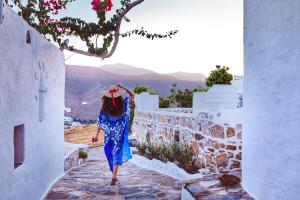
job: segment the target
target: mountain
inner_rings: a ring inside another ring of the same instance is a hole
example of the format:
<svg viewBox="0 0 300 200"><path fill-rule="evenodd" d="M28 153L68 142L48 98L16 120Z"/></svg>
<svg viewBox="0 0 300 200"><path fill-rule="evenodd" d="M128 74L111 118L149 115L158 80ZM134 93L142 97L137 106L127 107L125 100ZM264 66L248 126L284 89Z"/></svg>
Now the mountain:
<svg viewBox="0 0 300 200"><path fill-rule="evenodd" d="M122 64L117 64L113 65L107 65L99 67L80 66L70 65L66 65L66 71L65 104L67 108L71 108L71 112L65 114L68 116L83 120L95 120L99 111L99 103L102 92L110 85L114 84L121 83L132 89L138 84L140 85L144 85L152 89L162 96L168 96L173 83L177 83L177 87L182 89L193 88L200 85L204 86L205 84L202 78L202 73L199 81L189 80L185 77L192 77L186 75L180 79L168 74L160 74L153 71ZM174 73L178 76L180 74Z"/></svg>
<svg viewBox="0 0 300 200"><path fill-rule="evenodd" d="M134 76L141 75L152 74L156 72L147 69L141 68L136 67L120 63L116 63L118 64L108 65L104 65L100 67L99 68L105 71L122 75L127 75Z"/></svg>
<svg viewBox="0 0 300 200"><path fill-rule="evenodd" d="M172 73L166 74L166 75L170 76L179 80L188 81L200 81L205 82L206 77L203 74L199 73L195 73L179 72L174 72L176 73Z"/></svg>

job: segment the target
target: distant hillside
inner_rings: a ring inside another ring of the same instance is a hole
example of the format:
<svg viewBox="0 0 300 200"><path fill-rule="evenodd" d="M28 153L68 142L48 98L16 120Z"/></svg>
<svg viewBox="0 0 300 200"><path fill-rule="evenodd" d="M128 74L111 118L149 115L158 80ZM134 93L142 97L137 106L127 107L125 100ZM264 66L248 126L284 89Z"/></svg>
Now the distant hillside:
<svg viewBox="0 0 300 200"><path fill-rule="evenodd" d="M166 74L166 75L170 76L179 80L190 81L200 81L205 82L206 77L202 74L200 73L195 73L179 72L174 72L176 73L172 73Z"/></svg>
<svg viewBox="0 0 300 200"><path fill-rule="evenodd" d="M109 65L104 65L100 67L99 68L105 71L118 74L125 75L135 76L136 75L143 75L156 73L154 71L142 68L140 68L128 65L117 63L119 64Z"/></svg>
<svg viewBox="0 0 300 200"><path fill-rule="evenodd" d="M159 95L166 96L170 94L170 90L173 83L177 83L178 87L183 89L188 88L194 88L199 85L204 85L203 77L202 73L198 81L179 80L179 79L173 76L164 74L160 74L153 71L121 64L117 64L113 65L108 65L101 67L73 66L66 65L66 90L65 103L66 107L70 108L73 110L65 115L84 120L96 119L99 109L99 100L103 90L105 90L109 85L114 84L121 83L132 89L138 84L146 86L156 91Z"/></svg>

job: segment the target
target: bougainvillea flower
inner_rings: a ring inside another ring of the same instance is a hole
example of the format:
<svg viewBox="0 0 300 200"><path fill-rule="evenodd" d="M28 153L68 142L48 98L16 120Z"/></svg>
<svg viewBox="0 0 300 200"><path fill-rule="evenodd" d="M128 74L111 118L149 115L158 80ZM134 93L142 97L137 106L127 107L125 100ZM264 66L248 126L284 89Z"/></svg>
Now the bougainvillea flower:
<svg viewBox="0 0 300 200"><path fill-rule="evenodd" d="M111 10L113 6L112 1L110 0L92 0L91 5L92 3L92 9L96 11L98 11L100 5L100 1L101 2L105 3L106 7L102 9L102 12L107 12Z"/></svg>
<svg viewBox="0 0 300 200"><path fill-rule="evenodd" d="M92 0L92 4L91 2L92 6L92 9L96 11L97 11L100 4L99 5L99 0Z"/></svg>

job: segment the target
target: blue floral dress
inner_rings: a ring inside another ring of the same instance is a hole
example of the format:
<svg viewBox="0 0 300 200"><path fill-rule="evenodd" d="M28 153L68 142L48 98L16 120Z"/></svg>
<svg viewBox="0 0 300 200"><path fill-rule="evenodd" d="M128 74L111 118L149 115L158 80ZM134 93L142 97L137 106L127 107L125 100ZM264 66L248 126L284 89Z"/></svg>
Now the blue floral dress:
<svg viewBox="0 0 300 200"><path fill-rule="evenodd" d="M129 99L127 96L124 100L124 104L125 112L120 116L111 116L100 111L97 123L99 128L103 130L105 134L104 139L104 149L109 165L111 171L113 171L113 165L121 165L125 162L132 158L129 145L128 138L128 127L130 115L130 108Z"/></svg>

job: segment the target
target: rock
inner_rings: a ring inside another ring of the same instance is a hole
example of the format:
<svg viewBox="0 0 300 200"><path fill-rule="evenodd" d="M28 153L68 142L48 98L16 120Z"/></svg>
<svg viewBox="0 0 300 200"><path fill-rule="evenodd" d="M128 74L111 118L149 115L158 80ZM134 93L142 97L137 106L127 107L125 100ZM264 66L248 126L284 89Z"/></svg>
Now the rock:
<svg viewBox="0 0 300 200"><path fill-rule="evenodd" d="M147 152L146 151L145 157L149 159L150 160L154 159L153 158L153 155L151 153Z"/></svg>
<svg viewBox="0 0 300 200"><path fill-rule="evenodd" d="M235 136L235 130L233 128L229 127L226 132L228 138L230 138Z"/></svg>
<svg viewBox="0 0 300 200"><path fill-rule="evenodd" d="M242 132L238 132L237 137L238 139L242 139Z"/></svg>
<svg viewBox="0 0 300 200"><path fill-rule="evenodd" d="M195 140L202 140L204 137L200 134L196 133L195 136Z"/></svg>
<svg viewBox="0 0 300 200"><path fill-rule="evenodd" d="M229 159L230 158L234 158L234 154L230 152L228 152Z"/></svg>
<svg viewBox="0 0 300 200"><path fill-rule="evenodd" d="M235 128L236 131L241 131L242 129L242 124L237 124Z"/></svg>
<svg viewBox="0 0 300 200"><path fill-rule="evenodd" d="M193 141L191 145L192 150L194 158L195 157L197 157L199 153L199 144L195 141Z"/></svg>
<svg viewBox="0 0 300 200"><path fill-rule="evenodd" d="M141 192L142 190L138 187L121 187L118 192L119 195L127 195L132 194L130 195Z"/></svg>
<svg viewBox="0 0 300 200"><path fill-rule="evenodd" d="M48 194L46 198L47 199L68 199L70 196L69 195L62 192L52 192L48 193Z"/></svg>
<svg viewBox="0 0 300 200"><path fill-rule="evenodd" d="M225 148L225 144L221 143L220 146L221 148Z"/></svg>
<svg viewBox="0 0 300 200"><path fill-rule="evenodd" d="M227 145L226 149L229 150L236 150L238 148L234 145Z"/></svg>
<svg viewBox="0 0 300 200"><path fill-rule="evenodd" d="M204 149L204 144L201 142L199 142L199 146L203 151Z"/></svg>
<svg viewBox="0 0 300 200"><path fill-rule="evenodd" d="M199 169L205 168L205 164L203 160L199 157L198 157L194 159L193 163L196 168Z"/></svg>
<svg viewBox="0 0 300 200"><path fill-rule="evenodd" d="M174 135L174 140L175 142L179 142L180 140L180 135L179 137L180 131L179 130L175 130Z"/></svg>
<svg viewBox="0 0 300 200"><path fill-rule="evenodd" d="M219 149L220 147L219 143L214 141L210 141L211 145L211 147L215 149Z"/></svg>
<svg viewBox="0 0 300 200"><path fill-rule="evenodd" d="M128 140L130 147L136 147L137 145L137 140L135 139L130 139Z"/></svg>
<svg viewBox="0 0 300 200"><path fill-rule="evenodd" d="M212 158L211 156L207 154L205 157L206 157L206 160L208 164L209 164L213 163Z"/></svg>
<svg viewBox="0 0 300 200"><path fill-rule="evenodd" d="M161 198L166 196L166 193L165 192L161 192L157 194L158 195L156 196Z"/></svg>
<svg viewBox="0 0 300 200"><path fill-rule="evenodd" d="M223 138L224 140L225 136L224 129L222 126L215 124L217 125L213 125L210 129L210 135L213 137L219 138Z"/></svg>
<svg viewBox="0 0 300 200"><path fill-rule="evenodd" d="M216 158L216 162L217 166L226 166L229 158L228 159L228 155L225 153L221 153L223 154L219 154Z"/></svg>
<svg viewBox="0 0 300 200"><path fill-rule="evenodd" d="M240 151L239 154L238 154L234 157L239 160L242 160L242 153Z"/></svg>
<svg viewBox="0 0 300 200"><path fill-rule="evenodd" d="M231 164L230 168L233 169L240 168L241 167L241 163L239 161L235 161Z"/></svg>
<svg viewBox="0 0 300 200"><path fill-rule="evenodd" d="M225 186L233 186L239 184L241 181L242 180L238 177L232 175L224 174L220 177L219 178L219 179L222 185Z"/></svg>

